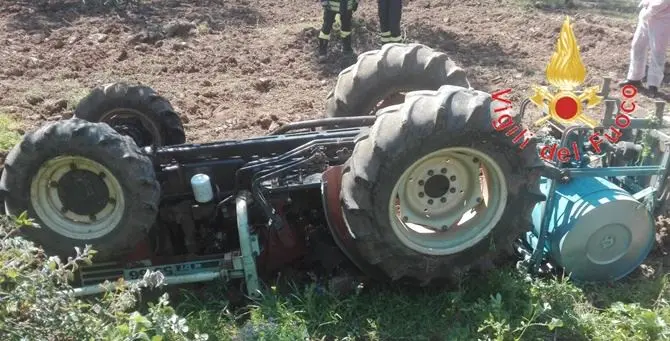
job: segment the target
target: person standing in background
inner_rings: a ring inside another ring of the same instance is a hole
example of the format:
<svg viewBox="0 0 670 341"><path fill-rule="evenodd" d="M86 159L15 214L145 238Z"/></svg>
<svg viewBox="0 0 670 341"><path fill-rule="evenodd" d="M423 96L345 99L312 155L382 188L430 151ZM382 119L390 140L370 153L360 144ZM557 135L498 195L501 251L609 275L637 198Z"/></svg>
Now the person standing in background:
<svg viewBox="0 0 670 341"><path fill-rule="evenodd" d="M402 7L402 0L378 0L378 11L382 45L388 43L398 43L402 42L402 38L400 30Z"/></svg>
<svg viewBox="0 0 670 341"><path fill-rule="evenodd" d="M642 81L647 63L647 54L649 49L651 56L647 76L647 84L651 97L656 97L660 86L664 77L664 71L666 51L670 42L670 0L642 0L638 6L643 8L640 13L636 30L633 38L630 56L630 65L626 80L620 83L619 86L632 85L638 87L642 87Z"/></svg>
<svg viewBox="0 0 670 341"><path fill-rule="evenodd" d="M351 38L352 22L353 13L357 8L358 4L357 0L320 0L323 10L323 25L318 37L319 44L318 51L320 58L326 58L328 50L328 44L330 40L330 34L337 14L339 14L341 23L340 34L342 41L342 50L345 55L353 55L353 51Z"/></svg>

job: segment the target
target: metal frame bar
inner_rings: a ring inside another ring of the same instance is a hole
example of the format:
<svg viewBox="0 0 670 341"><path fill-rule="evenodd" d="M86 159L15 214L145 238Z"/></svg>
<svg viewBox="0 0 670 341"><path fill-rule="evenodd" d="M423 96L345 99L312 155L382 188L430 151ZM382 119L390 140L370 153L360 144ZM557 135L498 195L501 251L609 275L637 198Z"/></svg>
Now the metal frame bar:
<svg viewBox="0 0 670 341"><path fill-rule="evenodd" d="M255 259L260 252L257 236L251 234L248 219L247 205L249 193L243 192L236 197L236 210L237 226L239 235L240 249L242 256L242 262L244 273L244 279L246 286L248 295L254 298L261 297L260 286Z"/></svg>
<svg viewBox="0 0 670 341"><path fill-rule="evenodd" d="M220 271L208 271L206 272L201 272L185 275L169 276L165 276L165 282L167 285L171 285L211 281L222 277ZM64 291L64 293L72 292L75 297L92 295L114 290L117 284L113 282L109 282L104 284L86 286ZM130 280L124 281L128 284L134 284L140 282L141 278L136 280Z"/></svg>
<svg viewBox="0 0 670 341"><path fill-rule="evenodd" d="M344 126L351 127L368 126L375 123L377 116L367 116L341 117L327 118L290 123L282 126L271 132L269 135L276 135L285 134L288 132L301 129L311 129L329 127L335 127L339 128Z"/></svg>

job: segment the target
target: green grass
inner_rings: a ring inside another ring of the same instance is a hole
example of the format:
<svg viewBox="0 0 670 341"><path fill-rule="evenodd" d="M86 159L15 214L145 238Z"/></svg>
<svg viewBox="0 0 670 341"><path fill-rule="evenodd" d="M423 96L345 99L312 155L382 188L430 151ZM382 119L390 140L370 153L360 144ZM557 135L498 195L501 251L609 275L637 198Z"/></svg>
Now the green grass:
<svg viewBox="0 0 670 341"><path fill-rule="evenodd" d="M233 309L229 304L225 286L215 283L206 284L204 292L188 291L182 288L179 295L169 295L179 315L173 315L172 308L147 304L157 292L146 293L142 299L144 307L135 312L135 301L124 295L109 297L100 310L98 301L88 301L92 306L54 296L53 280L59 272L47 276L44 264L31 267L25 265L45 261L45 257L34 258L38 249L0 233L0 258L5 260L0 268L0 298L11 303L0 307L0 335L9 330L15 335L23 335L32 340L46 340L45 334L71 338L55 338L61 340L81 340L74 334L100 335L102 328L107 335L131 332L140 322L145 333L163 335L167 327L194 334L207 333L210 340L494 340L563 340L567 341L596 340L619 341L670 340L670 274L661 273L649 278L638 275L610 285L588 285L579 287L565 280L529 278L511 269L499 269L482 278L466 278L453 290L407 288L389 285L366 288L356 294L338 297L313 284L294 285L279 290L271 288L260 301ZM158 338L158 335L150 340L195 340L192 336ZM169 322L178 318L185 315L188 328ZM5 224L8 219L0 218L0 230L9 230ZM16 309L19 303L26 305L23 312ZM111 338L110 340L139 340L135 338ZM25 225L25 219L19 219L19 225ZM13 289L8 283L20 283ZM2 336L2 340L20 340Z"/></svg>
<svg viewBox="0 0 670 341"><path fill-rule="evenodd" d="M19 127L19 123L6 114L0 114L0 153L5 153L9 151L15 144L19 142L21 138L21 134L17 130Z"/></svg>
<svg viewBox="0 0 670 341"><path fill-rule="evenodd" d="M189 320L191 326L210 334L210 340L466 340L661 340L670 338L670 291L668 287L670 276L665 275L652 279L641 278L624 281L610 286L592 286L578 287L567 281L528 279L511 270L499 270L484 278L464 279L459 290L449 291L433 289L405 289L398 287L374 288L346 297L339 297L321 292L313 285L293 289L290 293L269 292L262 301L236 311L228 307L223 288L211 288L201 295L185 293L177 310Z"/></svg>
<svg viewBox="0 0 670 341"><path fill-rule="evenodd" d="M90 89L84 88L72 88L66 92L65 97L67 101L67 110L71 110L74 111L79 103L85 96L89 94Z"/></svg>

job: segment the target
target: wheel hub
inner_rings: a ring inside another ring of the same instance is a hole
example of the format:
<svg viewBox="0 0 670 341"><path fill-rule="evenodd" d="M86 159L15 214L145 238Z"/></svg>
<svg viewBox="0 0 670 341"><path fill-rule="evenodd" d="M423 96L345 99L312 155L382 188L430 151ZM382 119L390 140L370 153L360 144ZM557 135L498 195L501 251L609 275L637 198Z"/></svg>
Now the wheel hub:
<svg viewBox="0 0 670 341"><path fill-rule="evenodd" d="M161 137L161 128L153 122L141 112L133 109L121 108L108 112L100 117L100 122L106 123L111 126L121 134L129 136L134 139L136 143L139 147L150 145L162 145L163 141Z"/></svg>
<svg viewBox="0 0 670 341"><path fill-rule="evenodd" d="M438 175L434 175L429 178L425 182L424 191L427 196L433 198L442 198L448 191L450 187L450 180L445 176L440 174ZM443 168L445 174L446 172L446 168Z"/></svg>
<svg viewBox="0 0 670 341"><path fill-rule="evenodd" d="M64 207L63 210L69 210L77 214L88 216L96 214L105 208L109 201L109 191L104 181L104 173L96 174L88 170L73 169L62 176L58 183L58 195Z"/></svg>
<svg viewBox="0 0 670 341"><path fill-rule="evenodd" d="M116 123L112 125L115 130L121 134L131 137L135 142L139 146L144 146L151 145L153 142L152 133L142 126L141 121L137 120L118 120L120 121L117 125Z"/></svg>

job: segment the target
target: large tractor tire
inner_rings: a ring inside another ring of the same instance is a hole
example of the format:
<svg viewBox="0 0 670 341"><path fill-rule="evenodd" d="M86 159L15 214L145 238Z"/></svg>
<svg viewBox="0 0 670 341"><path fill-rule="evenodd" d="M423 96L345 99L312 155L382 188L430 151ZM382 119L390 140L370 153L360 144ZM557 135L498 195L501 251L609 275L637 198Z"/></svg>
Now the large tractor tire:
<svg viewBox="0 0 670 341"><path fill-rule="evenodd" d="M536 145L532 139L523 150L508 136L493 129L492 122L496 117L491 108L491 96L483 92L447 85L436 91L409 92L404 104L388 107L381 112L373 126L358 138L352 155L343 168L341 199L343 213L358 252L364 259L394 281L402 279L426 285L434 282L453 281L466 272L490 269L496 262L512 255L514 240L531 227L530 217L533 206L544 198L539 191L539 172L543 163L535 151Z"/></svg>
<svg viewBox="0 0 670 341"><path fill-rule="evenodd" d="M368 51L359 56L357 62L340 73L334 89L327 97L326 112L326 117L343 117L373 115L379 110L390 105L399 104L403 102L404 93L411 91L426 90L436 90L443 85L452 85L469 88L470 84L463 69L457 66L445 53L439 52L421 44L386 44L379 50Z"/></svg>
<svg viewBox="0 0 670 341"><path fill-rule="evenodd" d="M117 259L133 250L134 246L146 236L156 218L160 196L160 189L151 161L129 137L120 135L107 124L88 122L79 118L52 123L25 135L22 142L15 146L7 156L0 183L0 191L4 192L6 214L16 217L26 211L29 218L33 218L40 228L26 227L21 229L27 238L41 245L47 253L67 257L75 254L74 248L90 244L97 252L95 261Z"/></svg>
<svg viewBox="0 0 670 341"><path fill-rule="evenodd" d="M132 137L138 146L142 147L152 145L156 146L175 145L185 143L185 133L181 119L167 99L159 95L150 87L138 85L133 86L123 83L112 83L95 88L84 98L80 101L75 110L74 117L93 122L101 122L106 123L122 134Z"/></svg>

